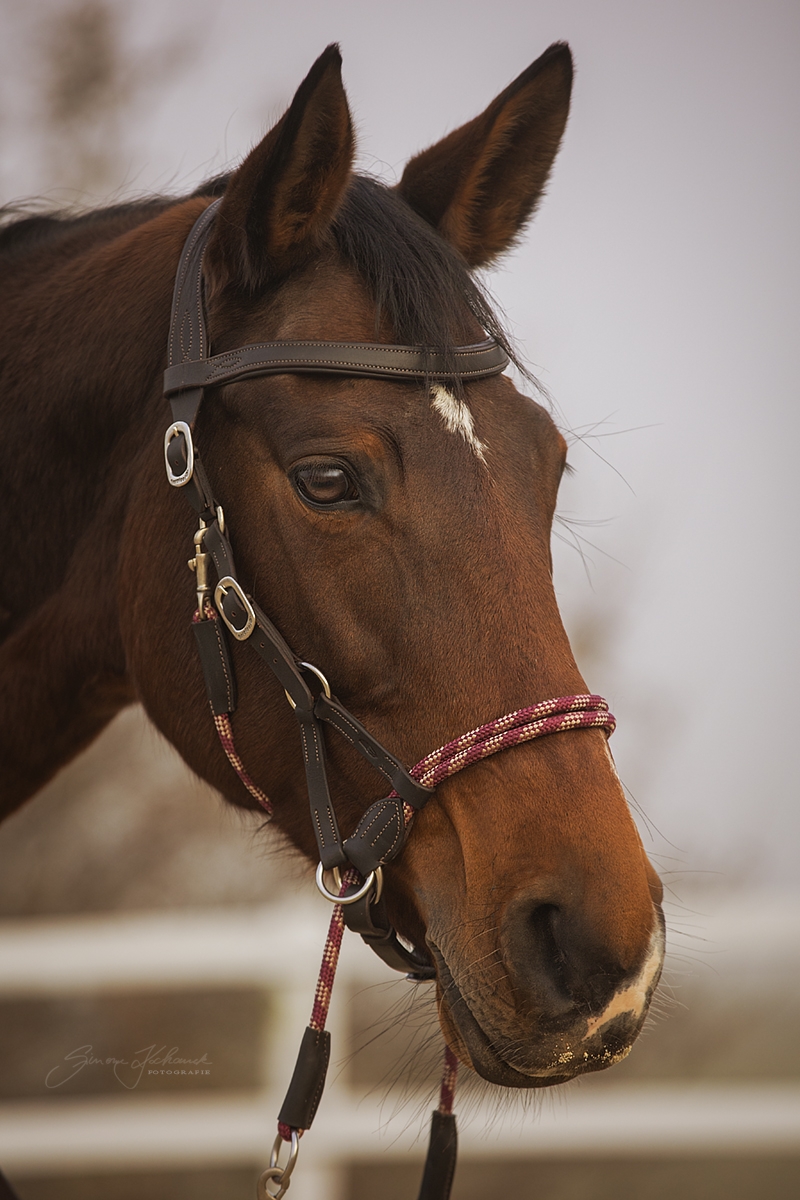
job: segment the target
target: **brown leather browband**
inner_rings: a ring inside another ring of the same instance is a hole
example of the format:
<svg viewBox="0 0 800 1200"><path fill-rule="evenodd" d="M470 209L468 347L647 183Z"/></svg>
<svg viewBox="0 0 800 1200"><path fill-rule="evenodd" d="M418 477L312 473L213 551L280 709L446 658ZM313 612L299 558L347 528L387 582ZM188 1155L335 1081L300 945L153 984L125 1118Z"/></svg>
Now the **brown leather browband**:
<svg viewBox="0 0 800 1200"><path fill-rule="evenodd" d="M491 338L479 343L455 348L450 355L424 348L368 343L316 341L278 341L252 344L198 361L180 363L167 369L164 376L165 394L169 395L182 390L223 384L246 377L282 373L332 373L404 379L412 378L439 381L453 378L472 379L494 375L505 369L509 360L501 346Z"/></svg>
<svg viewBox="0 0 800 1200"><path fill-rule="evenodd" d="M203 299L203 253L221 198L211 203L195 224L183 250L175 284L164 393L170 399L176 419L192 424L205 387L216 386L255 376L288 373L326 373L438 382L454 378L469 380L500 374L509 364L508 356L493 338L471 345L455 347L451 351L399 345L308 340L285 340L246 345L229 352L210 356Z"/></svg>

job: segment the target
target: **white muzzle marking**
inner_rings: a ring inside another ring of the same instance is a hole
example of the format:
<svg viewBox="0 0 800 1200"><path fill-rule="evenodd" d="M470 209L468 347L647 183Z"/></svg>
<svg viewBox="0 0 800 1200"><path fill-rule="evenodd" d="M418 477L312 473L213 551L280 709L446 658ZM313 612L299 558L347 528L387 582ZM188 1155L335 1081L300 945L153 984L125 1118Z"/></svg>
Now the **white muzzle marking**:
<svg viewBox="0 0 800 1200"><path fill-rule="evenodd" d="M644 1011L663 962L664 942L662 930L658 927L654 932L651 941L650 952L636 980L615 994L604 1011L598 1016L587 1020L587 1030L583 1040L591 1038L604 1026L620 1015L631 1013L638 1018Z"/></svg>

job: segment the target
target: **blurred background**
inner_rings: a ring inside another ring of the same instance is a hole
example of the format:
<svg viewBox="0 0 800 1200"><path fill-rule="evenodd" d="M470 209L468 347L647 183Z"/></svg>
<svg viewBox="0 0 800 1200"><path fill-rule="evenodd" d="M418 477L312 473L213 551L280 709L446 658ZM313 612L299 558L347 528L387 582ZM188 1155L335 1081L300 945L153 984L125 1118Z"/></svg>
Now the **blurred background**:
<svg viewBox="0 0 800 1200"><path fill-rule="evenodd" d="M607 696L619 722L613 749L648 851L666 880L670 955L658 1010L630 1058L617 1068L526 1104L477 1085L458 1102L463 1150L453 1200L496 1195L528 1200L796 1197L800 1192L800 884L796 756L797 464L800 251L797 231L800 8L791 0L643 0L333 2L254 0L0 0L0 201L83 207L155 192L180 193L238 161L283 109L313 60L329 41L341 42L363 169L394 182L409 156L474 115L553 40L569 40L578 64L572 116L548 193L524 243L488 281L569 440L575 474L564 480L554 538L557 592L588 685ZM135 708L0 830L0 1162L25 1200L237 1200L251 1196L307 1015L328 913L301 865L192 776ZM294 1200L403 1200L416 1194L427 1117L438 1083L431 989L395 981L361 946L347 945L332 1017L335 1069L291 1191Z"/></svg>

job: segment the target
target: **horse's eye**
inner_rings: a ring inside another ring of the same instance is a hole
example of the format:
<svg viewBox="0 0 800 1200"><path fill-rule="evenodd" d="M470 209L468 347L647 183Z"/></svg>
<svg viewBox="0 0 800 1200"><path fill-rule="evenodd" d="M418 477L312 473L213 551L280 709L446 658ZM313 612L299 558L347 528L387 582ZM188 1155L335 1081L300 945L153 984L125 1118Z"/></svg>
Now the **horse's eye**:
<svg viewBox="0 0 800 1200"><path fill-rule="evenodd" d="M320 464L302 467L294 473L295 484L302 497L316 505L334 505L345 501L356 500L360 497L357 488L345 470L340 467Z"/></svg>

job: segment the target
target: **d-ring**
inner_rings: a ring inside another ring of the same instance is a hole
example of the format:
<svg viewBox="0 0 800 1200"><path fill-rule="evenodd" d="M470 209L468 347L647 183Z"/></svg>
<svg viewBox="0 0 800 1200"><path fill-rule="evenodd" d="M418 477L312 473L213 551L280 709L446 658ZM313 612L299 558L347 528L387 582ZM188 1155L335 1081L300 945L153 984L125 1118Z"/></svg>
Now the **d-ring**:
<svg viewBox="0 0 800 1200"><path fill-rule="evenodd" d="M331 699L331 689L326 677L317 667L310 663L305 661L298 661L297 666L305 669L313 673L321 684L324 693L327 698ZM296 704L287 689L285 691L286 697L292 709L296 709Z"/></svg>
<svg viewBox="0 0 800 1200"><path fill-rule="evenodd" d="M317 867L315 879L318 889L326 899L335 904L347 905L355 903L369 893L370 889L375 885L375 896L372 902L376 903L380 898L382 891L383 883L382 866L378 867L367 876L361 888L352 895L343 897L330 891L327 887L324 880L325 870L321 861ZM339 868L333 868L331 872L337 887L341 889L341 874Z"/></svg>

